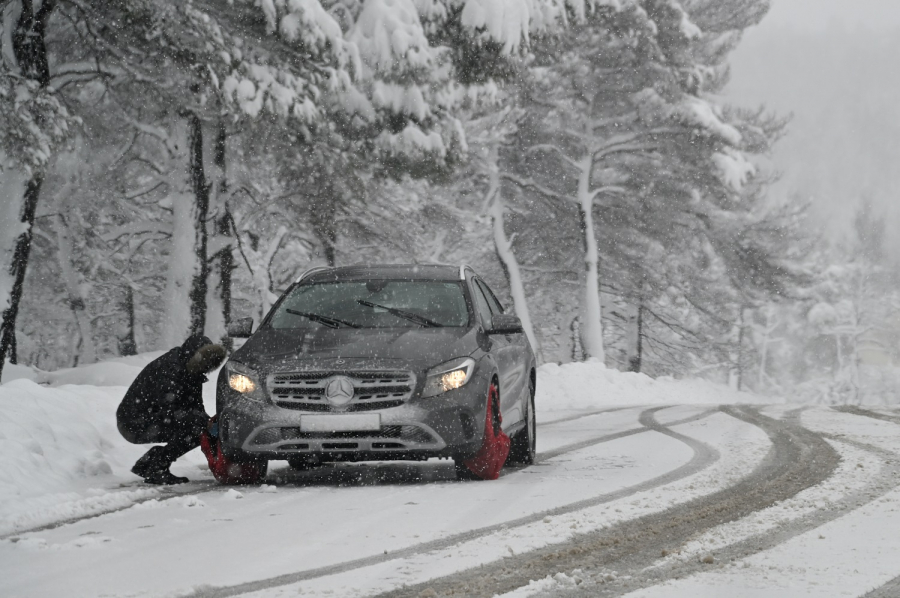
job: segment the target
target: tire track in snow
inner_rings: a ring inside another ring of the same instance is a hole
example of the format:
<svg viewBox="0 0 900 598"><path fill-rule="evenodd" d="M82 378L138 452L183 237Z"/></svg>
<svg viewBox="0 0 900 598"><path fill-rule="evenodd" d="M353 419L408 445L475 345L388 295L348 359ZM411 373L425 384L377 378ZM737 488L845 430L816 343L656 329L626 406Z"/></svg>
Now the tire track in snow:
<svg viewBox="0 0 900 598"><path fill-rule="evenodd" d="M125 505L95 510L88 514L75 516L36 526L19 528L12 532L0 534L0 542L23 534L47 531L82 521L101 517L126 510L140 504L154 500L162 501L187 496L203 494L219 490L223 492L229 488L212 481L192 482L189 487L160 487L148 486L140 482L136 482L122 486L109 494L115 494L122 491L143 488L157 490L156 495L134 500ZM539 423L538 427L552 426L602 414L634 408L630 406L595 410L545 422ZM563 447L550 452L561 454L603 442L616 439L604 437L600 439L593 439L583 442L584 446ZM521 470L522 468L511 467L502 471L501 475ZM628 431L628 435L646 430L639 428ZM544 458L551 458L558 455L553 454ZM199 483L201 487L192 487Z"/></svg>
<svg viewBox="0 0 900 598"><path fill-rule="evenodd" d="M720 456L717 450L706 444L668 429L667 427L701 420L717 412L720 408L709 409L695 415L662 425L655 421L654 414L667 406L647 409L641 412L639 419L641 427L607 435L539 454L536 459L538 463L578 450L631 435L655 431L684 442L693 449L694 455L688 463L671 471L636 485L559 507L534 513L520 518L464 532L440 539L409 546L403 549L318 568L230 586L214 587L205 587L185 596L192 598L224 598L291 584L321 577L343 573L355 569L412 556L426 552L443 549L501 531L534 523L548 517L555 517L620 499L670 483L694 474L714 464ZM403 595L394 590L390 596Z"/></svg>
<svg viewBox="0 0 900 598"><path fill-rule="evenodd" d="M668 407L656 407L642 412L639 417L640 427L629 429L603 436L598 438L585 440L540 453L535 457L538 463L578 450L591 447L597 444L603 443L652 430L671 436L667 427L689 423L703 419L718 411L718 408L708 409L696 415L668 423L664 426L660 425L653 419L652 414ZM681 436L677 439L682 440Z"/></svg>
<svg viewBox="0 0 900 598"><path fill-rule="evenodd" d="M771 549L792 539L837 519L878 499L900 486L900 462L894 453L869 444L851 440L841 436L822 433L821 437L838 442L842 442L875 455L884 460L884 465L874 481L829 505L828 510L820 510L786 522L777 529L754 535L714 551L713 557L717 566L744 559L762 551ZM652 570L644 570L641 566L627 571L617 571L617 576L630 575L629 584L614 584L604 587L604 596L621 596L642 588L646 588L674 578L680 578L711 569L710 565L699 560L678 563ZM594 595L589 591L585 590L574 593L568 591L565 596L574 598ZM878 598L898 598L900 592L888 593ZM884 587L900 587L891 585L895 581L900 585L900 577Z"/></svg>
<svg viewBox="0 0 900 598"><path fill-rule="evenodd" d="M720 411L762 429L770 438L773 446L762 462L746 477L735 485L666 510L620 523L603 530L577 536L565 544L550 546L435 580L386 593L381 596L414 598L428 588L440 596L456 594L490 597L517 589L532 579L537 580L558 573L581 569L580 577L586 581L576 589L566 588L565 596L595 596L602 589L603 595L620 595L664 580L666 572L659 572L659 579L642 572L659 559L664 550L673 551L694 535L770 506L830 477L836 468L840 458L837 453L822 437L799 425L799 410L792 411L783 421L763 416L752 408L722 406ZM618 577L631 576L630 587L610 585L601 586L609 570L616 570ZM644 583L636 583L637 575L645 575Z"/></svg>
<svg viewBox="0 0 900 598"><path fill-rule="evenodd" d="M863 595L861 598L897 598L900 594L900 575L884 585Z"/></svg>
<svg viewBox="0 0 900 598"><path fill-rule="evenodd" d="M625 406L621 407L608 408L582 413L544 422L538 423L539 428L577 420L596 415L626 410L636 408L631 406Z"/></svg>
<svg viewBox="0 0 900 598"><path fill-rule="evenodd" d="M900 416L893 416L876 412L861 408L857 406L846 405L832 407L833 410L840 412L867 417L897 424L900 424Z"/></svg>
<svg viewBox="0 0 900 598"><path fill-rule="evenodd" d="M31 527L23 527L11 532L0 535L0 541L7 540L25 534L47 531L82 521L96 518L124 511L138 505L154 500L162 501L180 497L202 494L219 490L225 492L228 488L222 486L215 482L197 482L190 485L200 484L200 487L191 487L181 490L175 490L164 487L145 486L138 482L124 487L129 491L133 489L146 488L158 491L154 495L134 500L123 505L93 511L89 513L59 520L52 522ZM114 495L124 491L121 486L118 491L110 493Z"/></svg>

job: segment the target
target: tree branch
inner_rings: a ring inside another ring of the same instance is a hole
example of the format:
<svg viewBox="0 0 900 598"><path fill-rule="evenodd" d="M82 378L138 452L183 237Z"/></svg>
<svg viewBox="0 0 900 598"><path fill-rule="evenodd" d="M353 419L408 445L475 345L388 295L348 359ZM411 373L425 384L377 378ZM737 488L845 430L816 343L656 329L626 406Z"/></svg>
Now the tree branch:
<svg viewBox="0 0 900 598"><path fill-rule="evenodd" d="M562 149L555 145L551 144L538 144L528 148L526 152L539 151L549 151L557 153L564 161L575 168L580 170L581 168L579 163L568 156L566 154Z"/></svg>
<svg viewBox="0 0 900 598"><path fill-rule="evenodd" d="M534 190L546 197L573 203L577 203L576 199L570 196L558 193L537 183L531 178L525 179L510 173L501 173L500 175L503 179L513 183L523 188L529 188Z"/></svg>

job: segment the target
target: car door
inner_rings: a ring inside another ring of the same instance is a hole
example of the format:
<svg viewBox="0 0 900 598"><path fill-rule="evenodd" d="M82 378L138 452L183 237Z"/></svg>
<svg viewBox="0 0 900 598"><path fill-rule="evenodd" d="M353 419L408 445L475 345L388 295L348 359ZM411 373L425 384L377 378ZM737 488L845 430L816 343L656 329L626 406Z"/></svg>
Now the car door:
<svg viewBox="0 0 900 598"><path fill-rule="evenodd" d="M519 365L518 350L515 341L516 335L492 334L491 338L493 346L491 352L495 355L500 373L500 384L501 412L503 416L503 427L506 428L522 419L522 413L519 399L522 391L522 371L524 366ZM476 278L474 281L480 295L486 303L491 316L505 312L503 308L489 288L482 280Z"/></svg>

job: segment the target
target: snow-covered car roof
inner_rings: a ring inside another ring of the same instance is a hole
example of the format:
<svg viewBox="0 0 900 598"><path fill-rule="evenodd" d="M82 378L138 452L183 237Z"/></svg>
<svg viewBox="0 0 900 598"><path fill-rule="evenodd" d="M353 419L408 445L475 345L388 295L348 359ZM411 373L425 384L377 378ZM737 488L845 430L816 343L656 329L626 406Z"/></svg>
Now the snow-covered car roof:
<svg viewBox="0 0 900 598"><path fill-rule="evenodd" d="M297 279L313 283L319 282L382 279L420 280L459 281L465 267L435 264L398 264L394 265L358 265L329 268L320 268L309 271Z"/></svg>

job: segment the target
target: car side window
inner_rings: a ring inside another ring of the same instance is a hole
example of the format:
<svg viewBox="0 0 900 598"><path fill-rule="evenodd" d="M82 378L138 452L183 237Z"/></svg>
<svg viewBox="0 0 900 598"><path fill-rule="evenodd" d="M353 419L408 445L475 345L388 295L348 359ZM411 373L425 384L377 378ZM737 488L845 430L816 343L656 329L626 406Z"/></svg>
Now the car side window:
<svg viewBox="0 0 900 598"><path fill-rule="evenodd" d="M479 279L475 280L484 294L487 300L492 313L495 314L501 314L505 313L505 310L486 283Z"/></svg>
<svg viewBox="0 0 900 598"><path fill-rule="evenodd" d="M491 323L491 309L483 291L478 283L477 279L473 279L474 284L472 286L473 293L477 309L482 319L488 327Z"/></svg>

